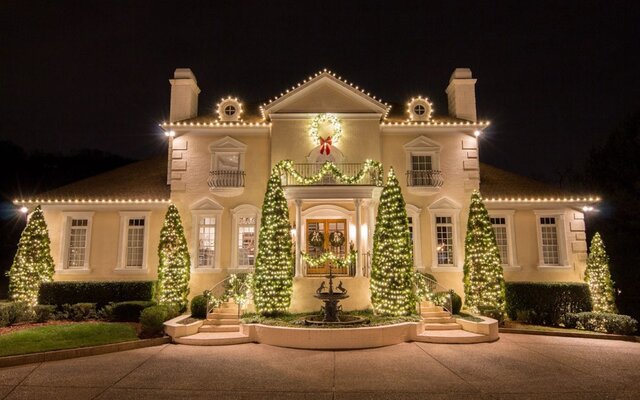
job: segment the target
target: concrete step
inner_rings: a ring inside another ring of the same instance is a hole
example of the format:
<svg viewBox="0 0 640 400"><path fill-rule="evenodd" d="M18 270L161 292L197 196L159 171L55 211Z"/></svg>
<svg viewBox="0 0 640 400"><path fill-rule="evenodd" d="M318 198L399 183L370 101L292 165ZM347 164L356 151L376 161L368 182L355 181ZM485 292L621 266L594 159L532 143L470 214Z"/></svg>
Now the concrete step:
<svg viewBox="0 0 640 400"><path fill-rule="evenodd" d="M427 330L455 330L462 329L460 325L454 322L450 322L448 323L425 323L424 325L424 329Z"/></svg>
<svg viewBox="0 0 640 400"><path fill-rule="evenodd" d="M415 341L422 342L450 344L462 344L488 342L492 340L486 335L469 332L459 329L455 330L425 330L422 334L418 334Z"/></svg>
<svg viewBox="0 0 640 400"><path fill-rule="evenodd" d="M451 317L450 313L446 311L426 311L422 310L420 315L424 318L435 317Z"/></svg>
<svg viewBox="0 0 640 400"><path fill-rule="evenodd" d="M238 318L238 314L237 311L231 312L220 312L216 310L217 311L212 312L208 314L208 318Z"/></svg>
<svg viewBox="0 0 640 400"><path fill-rule="evenodd" d="M426 323L456 323L455 318L451 317L423 317L422 320Z"/></svg>
<svg viewBox="0 0 640 400"><path fill-rule="evenodd" d="M430 307L434 306L434 303L430 301L424 300L420 302L420 307Z"/></svg>
<svg viewBox="0 0 640 400"><path fill-rule="evenodd" d="M205 332L173 339L173 342L179 344L193 345L208 346L229 345L245 343L249 343L250 341L249 337L239 332Z"/></svg>
<svg viewBox="0 0 640 400"><path fill-rule="evenodd" d="M238 325L240 321L237 317L235 318L219 318L215 317L209 318L209 317L204 321L204 325Z"/></svg>
<svg viewBox="0 0 640 400"><path fill-rule="evenodd" d="M204 325L199 328L199 332L239 332L240 328L239 325L235 324L237 325Z"/></svg>

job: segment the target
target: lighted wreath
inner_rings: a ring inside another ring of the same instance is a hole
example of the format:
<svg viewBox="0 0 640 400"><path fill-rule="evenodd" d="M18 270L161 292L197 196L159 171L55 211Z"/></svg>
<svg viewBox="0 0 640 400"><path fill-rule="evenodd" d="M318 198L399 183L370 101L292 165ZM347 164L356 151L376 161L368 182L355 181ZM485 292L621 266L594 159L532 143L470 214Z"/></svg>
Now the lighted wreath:
<svg viewBox="0 0 640 400"><path fill-rule="evenodd" d="M321 145L320 152L322 154L330 155L331 146L337 144L342 135L342 126L340 121L336 115L327 113L315 115L308 128L309 134L316 145ZM330 126L332 134L328 135L325 138L321 137L320 130L326 123Z"/></svg>
<svg viewBox="0 0 640 400"><path fill-rule="evenodd" d="M311 245L315 247L322 247L324 244L324 236L322 232L318 231L312 231L309 235L308 240Z"/></svg>
<svg viewBox="0 0 640 400"><path fill-rule="evenodd" d="M345 236L342 232L338 231L333 231L329 236L329 241L332 247L341 247L345 242Z"/></svg>

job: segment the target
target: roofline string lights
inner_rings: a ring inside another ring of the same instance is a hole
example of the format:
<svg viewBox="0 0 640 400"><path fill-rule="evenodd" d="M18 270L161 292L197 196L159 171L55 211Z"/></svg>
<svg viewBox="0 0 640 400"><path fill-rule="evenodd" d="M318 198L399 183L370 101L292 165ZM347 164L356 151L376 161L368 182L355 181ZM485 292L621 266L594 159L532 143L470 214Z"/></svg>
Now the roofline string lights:
<svg viewBox="0 0 640 400"><path fill-rule="evenodd" d="M547 202L561 202L565 203L578 202L586 202L593 203L601 201L601 197L543 197L530 198L524 197L495 197L493 198L484 198L483 200L487 202L532 202L536 203Z"/></svg>
<svg viewBox="0 0 640 400"><path fill-rule="evenodd" d="M412 97L407 104L407 113L411 121L417 121L430 122L432 119L434 109L433 104L428 98L420 96ZM427 115L418 115L414 112L414 108L419 105L427 106L423 113Z"/></svg>
<svg viewBox="0 0 640 400"><path fill-rule="evenodd" d="M26 204L68 204L167 204L171 203L171 199L16 199L12 202L17 205Z"/></svg>

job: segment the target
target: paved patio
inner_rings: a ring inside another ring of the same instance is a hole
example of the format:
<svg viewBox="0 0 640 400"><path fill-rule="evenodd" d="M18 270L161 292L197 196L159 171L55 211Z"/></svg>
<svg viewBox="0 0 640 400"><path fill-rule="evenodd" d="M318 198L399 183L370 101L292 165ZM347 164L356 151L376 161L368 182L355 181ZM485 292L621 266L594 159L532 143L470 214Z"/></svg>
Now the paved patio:
<svg viewBox="0 0 640 400"><path fill-rule="evenodd" d="M508 334L502 334L499 342L470 345L449 345L418 343L408 343L377 349L353 351L311 351L287 349L255 344L217 347L199 347L168 345L84 358L0 369L0 398L5 399L257 399L455 399L460 400L483 399L640 399L640 343Z"/></svg>

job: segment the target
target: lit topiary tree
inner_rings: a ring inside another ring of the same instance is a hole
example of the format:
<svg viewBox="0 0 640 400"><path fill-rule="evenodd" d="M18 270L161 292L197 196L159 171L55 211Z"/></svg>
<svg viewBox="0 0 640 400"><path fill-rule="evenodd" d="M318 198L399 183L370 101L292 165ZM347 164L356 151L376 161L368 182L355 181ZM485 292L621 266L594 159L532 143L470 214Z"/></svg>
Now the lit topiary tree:
<svg viewBox="0 0 640 400"><path fill-rule="evenodd" d="M31 216L21 236L13 263L8 273L10 280L9 289L12 300L33 306L37 304L40 283L52 281L54 272L54 263L50 249L50 240L47 227L41 207L37 206Z"/></svg>
<svg viewBox="0 0 640 400"><path fill-rule="evenodd" d="M182 223L177 207L172 204L168 208L160 235L160 242L158 248L159 263L158 272L157 296L160 304L171 305L176 305L183 309L186 307L189 290L190 270L190 257Z"/></svg>
<svg viewBox="0 0 640 400"><path fill-rule="evenodd" d="M376 313L386 315L406 315L415 312L415 297L413 291L413 270L412 243L409 228L405 202L402 195L398 181L391 167L388 176L387 183L382 193L377 216L373 240L373 255L370 286L372 303Z"/></svg>
<svg viewBox="0 0 640 400"><path fill-rule="evenodd" d="M483 202L479 191L472 192L465 244L464 281L465 305L476 312L480 306L504 311L505 301L505 285L499 252L488 212Z"/></svg>
<svg viewBox="0 0 640 400"><path fill-rule="evenodd" d="M615 296L609 268L609 258L606 252L604 244L599 233L595 233L592 239L585 274L585 279L589 286L593 305L593 310L599 312L616 313Z"/></svg>
<svg viewBox="0 0 640 400"><path fill-rule="evenodd" d="M284 194L278 168L274 168L269 179L263 203L259 237L258 252L255 265L254 282L254 301L258 311L265 315L271 315L286 312L290 306L293 280L292 273L293 265L291 253L292 249L292 240L290 234L290 228L288 206Z"/></svg>

